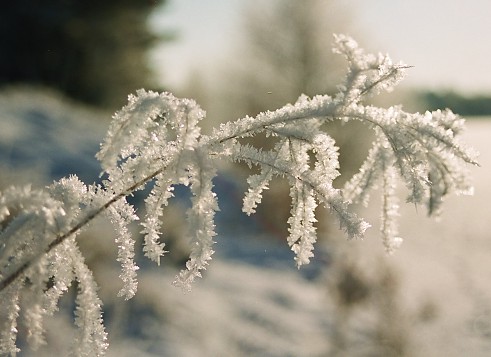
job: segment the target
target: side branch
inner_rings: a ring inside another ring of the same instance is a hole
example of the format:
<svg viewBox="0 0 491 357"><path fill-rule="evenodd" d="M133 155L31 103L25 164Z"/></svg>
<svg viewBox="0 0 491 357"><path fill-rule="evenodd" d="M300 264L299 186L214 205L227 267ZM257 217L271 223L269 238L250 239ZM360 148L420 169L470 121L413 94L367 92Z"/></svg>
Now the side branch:
<svg viewBox="0 0 491 357"><path fill-rule="evenodd" d="M42 255L47 254L71 236L79 231L120 199L135 191L139 187L150 181L165 170L165 167L164 167L147 176L134 184L125 190L116 195L99 208L91 212L80 222L74 226L68 231L62 234L57 235L55 239L39 254L37 256L33 257L19 267L10 275L0 282L0 293L4 290L22 275L28 268L32 266L36 259Z"/></svg>
<svg viewBox="0 0 491 357"><path fill-rule="evenodd" d="M279 176L283 175L289 177L294 180L301 182L314 192L319 199L325 206L335 212L339 221L341 228L343 228L347 235L351 238L363 237L363 234L370 225L354 213L349 211L346 203L339 192L331 186L318 182L307 172L296 174L286 167L258 158L240 152L235 154L236 159L250 162L262 166L268 166Z"/></svg>
<svg viewBox="0 0 491 357"><path fill-rule="evenodd" d="M299 120L308 120L316 118L329 117L336 117L338 112L342 105L342 103L334 101L330 96L324 95L320 95L308 100L306 96L301 96L295 105L289 104L279 109L262 113L253 118L248 116L238 120L221 125L219 130L215 130L212 136L217 144L221 144L229 140L252 135L267 129L272 125L281 124L287 124Z"/></svg>

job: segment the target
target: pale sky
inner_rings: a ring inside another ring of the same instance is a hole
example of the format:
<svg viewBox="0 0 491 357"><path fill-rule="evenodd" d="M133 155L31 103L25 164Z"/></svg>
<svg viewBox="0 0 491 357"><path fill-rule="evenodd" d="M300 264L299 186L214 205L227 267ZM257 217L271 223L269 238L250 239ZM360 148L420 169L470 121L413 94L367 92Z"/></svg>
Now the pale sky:
<svg viewBox="0 0 491 357"><path fill-rule="evenodd" d="M466 92L491 91L491 0L479 0L332 0L345 10L352 21L351 26L353 33L349 33L365 48L372 51L387 53L396 61L400 60L414 66L402 85L409 87L440 89L453 89ZM155 52L154 61L161 70L166 83L177 85L197 68L210 72L224 64L227 51L235 45L240 34L245 7L250 0L170 0L161 12L155 16L152 22L156 28L173 29L179 34L179 40L165 46Z"/></svg>

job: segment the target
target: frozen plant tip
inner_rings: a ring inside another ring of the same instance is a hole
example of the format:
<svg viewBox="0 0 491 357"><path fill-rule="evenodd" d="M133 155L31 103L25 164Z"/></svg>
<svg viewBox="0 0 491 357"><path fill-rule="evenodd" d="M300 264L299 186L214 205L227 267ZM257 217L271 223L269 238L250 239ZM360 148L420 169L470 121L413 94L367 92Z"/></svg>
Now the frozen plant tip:
<svg viewBox="0 0 491 357"><path fill-rule="evenodd" d="M75 177L65 178L42 190L12 187L0 193L0 354L13 354L19 349L16 345L18 319L24 319L29 340L34 347L44 343L42 318L55 313L60 296L76 281L78 290L74 323L80 328L74 351L76 355L103 356L107 346L96 282L77 245L76 236L96 217L106 215L117 231L118 261L121 265L122 288L119 295L129 300L136 293L138 268L134 261L135 242L127 226L140 219L144 238L143 253L158 264L165 251L161 218L176 185L189 186L192 195L191 206L187 213L188 234L194 243L186 268L176 276L175 284L186 290L208 265L213 254L215 230L214 217L219 205L212 186L219 160L242 162L259 169L247 179L249 186L243 202L244 213L253 214L261 201L263 192L275 177L284 177L289 183L292 202L287 241L294 253L297 267L310 262L317 237L315 210L321 204L333 213L348 238L362 237L369 224L355 214L350 205L357 202L368 204L370 190L380 184L382 199L381 237L386 250L390 253L402 243L397 228L398 204L395 192L400 181L408 188L407 202L425 205L430 215L439 213L444 197L452 193L471 193L466 164L477 164L474 153L456 139L464 124L463 120L448 110L421 114L404 112L399 105L385 109L363 104L364 98L393 88L403 77L408 65L393 63L388 56L367 54L350 37L335 36L334 50L344 56L349 64L346 79L335 96L320 95L310 98L303 95L295 102L276 110L222 124L209 135L202 135L199 124L206 114L193 100L176 98L172 94L140 91L130 96L128 104L115 115L97 157L101 163L105 180L99 185L86 185ZM325 129L325 122L354 120L364 123L367 130L374 130L375 138L367 157L356 174L340 189L333 188L333 180L339 175L338 148ZM125 197L146 187L150 188L145 201L146 213L139 218ZM244 144L242 139L258 134L273 138L275 145L267 150ZM20 296L28 302L21 310Z"/></svg>

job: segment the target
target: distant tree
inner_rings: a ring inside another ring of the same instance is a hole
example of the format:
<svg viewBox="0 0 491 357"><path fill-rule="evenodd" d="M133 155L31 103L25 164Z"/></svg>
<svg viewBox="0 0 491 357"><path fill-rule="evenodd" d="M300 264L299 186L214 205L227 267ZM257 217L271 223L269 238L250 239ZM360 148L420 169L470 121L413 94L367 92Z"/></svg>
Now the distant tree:
<svg viewBox="0 0 491 357"><path fill-rule="evenodd" d="M332 33L345 32L348 26L347 16L334 7L334 1L314 0L297 1L293 0L273 1L271 6L258 8L250 5L244 24L245 44L241 49L244 53L239 68L239 81L242 85L238 86L242 110L248 113L256 113L281 106L286 101L294 101L300 94L313 95L317 93L331 94L336 92L336 85L341 79L345 65L339 56L334 55L331 49Z"/></svg>
<svg viewBox="0 0 491 357"><path fill-rule="evenodd" d="M0 14L0 86L23 83L40 85L54 88L73 98L87 103L112 109L119 107L126 101L128 93L142 87L155 87L147 61L147 50L160 36L150 32L147 23L148 16L157 6L164 4L167 0L153 0L137 1L123 0L85 1L69 0L19 0L3 2Z"/></svg>
<svg viewBox="0 0 491 357"><path fill-rule="evenodd" d="M417 94L421 106L429 110L433 110L437 108L448 108L461 115L470 116L491 116L491 95L485 95L485 94L469 96L453 91L443 91L439 92L431 91L424 91Z"/></svg>

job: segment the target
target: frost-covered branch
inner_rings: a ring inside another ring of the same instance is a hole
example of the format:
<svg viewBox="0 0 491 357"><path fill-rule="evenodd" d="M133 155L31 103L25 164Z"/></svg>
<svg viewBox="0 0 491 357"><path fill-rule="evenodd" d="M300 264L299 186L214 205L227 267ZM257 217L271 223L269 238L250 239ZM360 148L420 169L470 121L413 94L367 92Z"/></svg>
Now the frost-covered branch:
<svg viewBox="0 0 491 357"><path fill-rule="evenodd" d="M403 77L409 66L392 62L388 56L365 54L350 37L336 36L335 51L345 56L348 63L347 75L336 96L321 95L310 98L303 95L294 104L220 125L209 136L201 134L199 124L206 114L193 100L176 98L172 94L141 91L129 97L129 103L115 115L97 157L100 161L105 179L100 185L86 185L75 177L63 179L42 190L12 187L0 194L0 354L15 353L18 319L24 319L28 328L28 340L34 346L44 344L42 319L56 311L59 298L75 282L79 290L76 300L75 322L80 332L73 350L78 355L102 356L107 346L96 282L77 245L76 236L97 217L106 216L116 229L122 285L119 295L129 300L137 292L137 267L134 261L135 242L128 227L134 221L141 220L144 254L158 265L165 252L163 211L172 197L175 185L189 186L192 195L191 206L187 213L188 233L194 244L185 269L178 274L174 283L188 291L212 258L215 232L214 217L219 202L212 188L218 161L242 162L259 169L247 179L249 188L244 197L243 211L249 215L254 213L271 181L276 177L283 177L289 182L292 201L287 243L294 252L297 266L309 263L317 238L315 208L322 204L335 215L348 238L362 237L369 224L355 214L351 204L358 202L368 205L371 190L380 185L382 200L381 237L386 250L390 253L402 243L397 227L398 205L396 190L400 181L408 188L407 202L426 205L429 214L439 214L444 197L452 193L472 194L466 164L477 164L474 153L456 139L464 124L463 120L449 111L408 114L399 107L379 108L363 104L364 98L393 88ZM334 120L363 122L368 130L374 130L375 139L364 163L342 189L335 189L332 182L339 174L338 150L334 141L325 130L325 123ZM127 196L146 187L150 190L145 200L146 213L140 217L126 200ZM266 150L245 144L242 139L263 133L274 142L273 149ZM22 311L19 302L21 294L29 302Z"/></svg>

